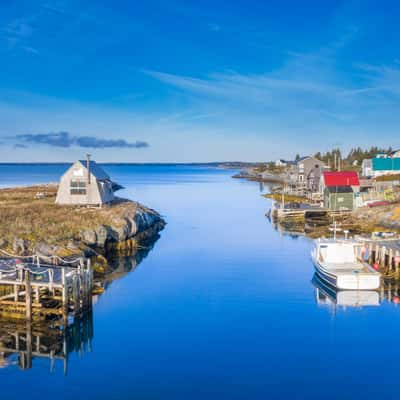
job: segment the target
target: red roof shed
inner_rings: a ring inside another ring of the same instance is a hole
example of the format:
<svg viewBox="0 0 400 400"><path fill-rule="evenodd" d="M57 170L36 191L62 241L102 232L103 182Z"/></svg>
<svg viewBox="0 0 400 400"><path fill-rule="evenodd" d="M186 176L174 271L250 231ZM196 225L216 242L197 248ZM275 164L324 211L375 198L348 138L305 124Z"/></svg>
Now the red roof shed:
<svg viewBox="0 0 400 400"><path fill-rule="evenodd" d="M323 172L324 183L326 187L339 186L360 186L359 178L357 173L353 171L344 171L342 172Z"/></svg>

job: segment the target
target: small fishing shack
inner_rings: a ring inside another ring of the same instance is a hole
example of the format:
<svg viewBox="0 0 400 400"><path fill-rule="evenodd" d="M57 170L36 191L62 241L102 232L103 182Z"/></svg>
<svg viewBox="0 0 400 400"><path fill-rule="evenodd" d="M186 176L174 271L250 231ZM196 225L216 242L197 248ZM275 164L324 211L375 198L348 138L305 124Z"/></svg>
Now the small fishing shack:
<svg viewBox="0 0 400 400"><path fill-rule="evenodd" d="M112 181L108 174L94 161L90 159L89 154L86 160L78 160L67 170L61 178L56 199L56 204L63 205L101 206L105 204L113 202L115 199L114 193L118 190L122 188L122 186Z"/></svg>
<svg viewBox="0 0 400 400"><path fill-rule="evenodd" d="M320 192L323 193L324 203L325 208L332 211L354 210L356 204L355 199L355 194L359 192L360 188L360 184L358 174L353 171L340 171L334 172L324 171L321 177L320 186Z"/></svg>
<svg viewBox="0 0 400 400"><path fill-rule="evenodd" d="M324 207L332 211L336 211L353 210L354 208L355 200L354 192L351 186L329 186L324 189Z"/></svg>

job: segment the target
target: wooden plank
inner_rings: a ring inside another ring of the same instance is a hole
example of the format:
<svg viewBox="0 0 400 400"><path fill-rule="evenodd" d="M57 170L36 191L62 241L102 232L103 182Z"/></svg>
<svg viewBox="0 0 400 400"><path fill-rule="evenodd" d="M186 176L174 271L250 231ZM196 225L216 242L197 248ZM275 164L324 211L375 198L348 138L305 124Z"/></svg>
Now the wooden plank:
<svg viewBox="0 0 400 400"><path fill-rule="evenodd" d="M30 276L30 272L26 270L25 273L25 293L26 313L26 319L31 322L32 316L32 288L30 282L31 281Z"/></svg>

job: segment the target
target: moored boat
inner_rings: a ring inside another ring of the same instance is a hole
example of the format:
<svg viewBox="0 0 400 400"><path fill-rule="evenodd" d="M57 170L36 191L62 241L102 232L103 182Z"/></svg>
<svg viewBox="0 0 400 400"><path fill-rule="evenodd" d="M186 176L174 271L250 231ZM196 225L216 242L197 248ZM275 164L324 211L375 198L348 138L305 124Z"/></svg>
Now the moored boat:
<svg viewBox="0 0 400 400"><path fill-rule="evenodd" d="M317 274L324 282L337 288L345 290L374 290L380 288L381 279L381 275L368 264L357 257L357 250L361 243L345 239L319 239L315 241L315 245L312 251L312 258Z"/></svg>

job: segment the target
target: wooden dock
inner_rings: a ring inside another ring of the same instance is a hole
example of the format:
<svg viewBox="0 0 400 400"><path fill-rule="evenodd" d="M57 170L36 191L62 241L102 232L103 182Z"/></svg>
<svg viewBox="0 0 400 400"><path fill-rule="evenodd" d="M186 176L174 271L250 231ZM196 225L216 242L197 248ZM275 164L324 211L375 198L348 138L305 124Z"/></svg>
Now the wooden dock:
<svg viewBox="0 0 400 400"><path fill-rule="evenodd" d="M15 319L24 319L28 321L61 317L67 327L69 318L81 316L87 311L91 309L92 301L92 294L93 274L90 261L82 258L72 261L55 258L53 264L44 263L38 255L26 257L17 257L9 256L0 259L0 316Z"/></svg>
<svg viewBox="0 0 400 400"><path fill-rule="evenodd" d="M272 210L272 215L274 219L278 222L304 222L307 220L328 218L332 218L336 216L340 216L347 215L352 212L348 210L333 211L325 208L317 207L291 208L282 208L274 207Z"/></svg>
<svg viewBox="0 0 400 400"><path fill-rule="evenodd" d="M385 278L390 279L400 280L400 239L398 238L377 239L357 238L363 245L359 250L360 251L359 258L364 258L368 257L368 261L371 265L375 264L378 268L379 272L381 272ZM364 254L360 253L364 250Z"/></svg>

